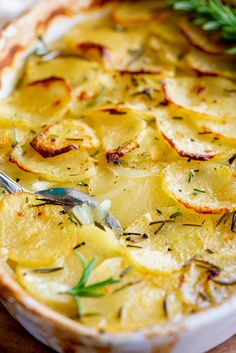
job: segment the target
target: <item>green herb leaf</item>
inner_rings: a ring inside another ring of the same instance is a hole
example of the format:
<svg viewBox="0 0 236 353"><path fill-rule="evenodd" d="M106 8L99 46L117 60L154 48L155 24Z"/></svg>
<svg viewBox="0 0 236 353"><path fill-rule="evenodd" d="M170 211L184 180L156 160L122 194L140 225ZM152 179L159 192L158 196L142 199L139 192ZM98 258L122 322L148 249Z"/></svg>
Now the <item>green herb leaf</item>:
<svg viewBox="0 0 236 353"><path fill-rule="evenodd" d="M232 5L226 4L221 0L168 0L168 3L176 10L185 11L189 11L195 16L194 23L198 25L202 25L203 29L208 31L219 30L223 39L232 41L236 39L236 8ZM230 54L236 54L236 46L225 51Z"/></svg>
<svg viewBox="0 0 236 353"><path fill-rule="evenodd" d="M75 254L80 258L83 268L83 273L79 281L76 286L68 291L67 294L74 296L76 301L77 305L78 312L80 317L83 316L83 309L81 301L82 296L83 297L92 298L96 298L101 297L105 295L105 292L101 292L100 290L110 285L112 285L119 282L121 280L111 277L103 281L99 282L86 286L86 284L95 266L96 260L94 257L87 265L87 262L85 258L79 253Z"/></svg>

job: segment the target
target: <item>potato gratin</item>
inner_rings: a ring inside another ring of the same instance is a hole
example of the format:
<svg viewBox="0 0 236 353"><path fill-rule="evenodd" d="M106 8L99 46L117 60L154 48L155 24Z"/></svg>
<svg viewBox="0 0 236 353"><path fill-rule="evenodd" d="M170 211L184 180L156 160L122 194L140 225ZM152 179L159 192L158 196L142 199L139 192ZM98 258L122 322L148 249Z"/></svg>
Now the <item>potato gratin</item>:
<svg viewBox="0 0 236 353"><path fill-rule="evenodd" d="M182 317L220 303L235 292L236 276L236 66L234 55L226 54L222 46L193 25L182 15L170 10L165 1L144 1L132 3L123 2L113 6L111 13L104 18L90 20L74 28L50 48L45 45L43 38L39 38L37 50L28 58L21 81L13 94L0 102L0 168L28 190L35 191L60 186L77 188L101 201L101 205L92 211L87 205L77 206L70 211L30 193L18 193L7 196L1 188L0 217L0 244L14 275L23 288L35 298L58 311L85 324L107 330L120 331L181 320ZM122 235L103 224L109 207L114 216L120 221L124 229Z"/></svg>

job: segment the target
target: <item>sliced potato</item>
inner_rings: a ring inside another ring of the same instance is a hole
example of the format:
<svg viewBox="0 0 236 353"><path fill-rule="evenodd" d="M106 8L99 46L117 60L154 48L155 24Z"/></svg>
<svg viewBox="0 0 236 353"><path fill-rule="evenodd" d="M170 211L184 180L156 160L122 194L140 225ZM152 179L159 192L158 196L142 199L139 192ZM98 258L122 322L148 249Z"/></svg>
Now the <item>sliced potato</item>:
<svg viewBox="0 0 236 353"><path fill-rule="evenodd" d="M192 163L178 162L170 164L164 171L163 176L163 185L168 194L186 207L194 210L200 213L218 214L223 213L228 213L236 209L236 180L230 167L219 163L208 162L204 163L190 162Z"/></svg>
<svg viewBox="0 0 236 353"><path fill-rule="evenodd" d="M69 151L78 149L81 147L87 147L87 148L99 146L99 141L94 131L86 124L79 120L65 119L60 122L56 124L50 126L45 129L33 138L31 145L44 157L52 157Z"/></svg>
<svg viewBox="0 0 236 353"><path fill-rule="evenodd" d="M97 265L108 256L117 256L119 253L120 246L112 230L105 228L105 232L92 224L87 226L79 227L77 225L76 234L76 242L73 253L72 248L70 253L63 260L62 256L56 267L51 269L46 267L34 269L20 265L17 266L16 273L21 284L36 298L64 314L76 316L77 312L75 300L70 296L64 293L75 286L78 282L82 274L82 270L81 261L77 255L78 252L83 255L86 260L91 261L95 256Z"/></svg>
<svg viewBox="0 0 236 353"><path fill-rule="evenodd" d="M38 206L44 202L40 201L40 196L27 193L17 193L5 197L0 204L0 224L1 246L6 247L9 251L9 258L26 266L47 266L54 265L57 261L68 253L76 245L77 237L77 226L69 219L68 215L62 212L63 208L59 206L46 205Z"/></svg>
<svg viewBox="0 0 236 353"><path fill-rule="evenodd" d="M236 108L236 84L233 82L223 78L215 77L206 77L202 78L194 77L177 77L175 78L168 78L163 81L163 86L167 100L177 105L196 112L219 118L235 118L236 114L235 112Z"/></svg>
<svg viewBox="0 0 236 353"><path fill-rule="evenodd" d="M196 120L196 124L200 130L204 133L209 133L211 137L215 134L218 138L222 137L229 141L229 143L235 143L236 137L236 119L232 117L230 118L227 117L218 119L216 123L211 117L201 117Z"/></svg>
<svg viewBox="0 0 236 353"><path fill-rule="evenodd" d="M104 109L106 110L93 112L86 117L84 121L94 129L102 143L104 148L106 151L111 150L131 140L135 140L138 136L144 132L146 127L146 123L144 120L143 114L137 111L129 110Z"/></svg>
<svg viewBox="0 0 236 353"><path fill-rule="evenodd" d="M144 111L153 109L159 103L164 102L164 95L161 88L161 80L164 76L162 75L121 73L117 72L100 72L97 76L95 81L94 80L89 80L76 88L75 93L76 99L74 99L70 108L71 113L76 117L81 116L81 114L95 108L109 108L114 110L114 107L118 108L130 108Z"/></svg>
<svg viewBox="0 0 236 353"><path fill-rule="evenodd" d="M88 153L85 149L81 149L72 151L53 157L45 158L40 155L28 142L27 144L23 145L17 145L12 152L10 158L11 162L15 163L19 168L25 171L33 173L48 180L65 182L76 181L82 181L87 179L93 175L95 171L93 162Z"/></svg>
<svg viewBox="0 0 236 353"><path fill-rule="evenodd" d="M106 198L112 201L111 211L115 217L117 217L124 227L126 227L132 222L148 210L155 208L158 204L165 206L173 204L173 202L162 189L160 176L148 176L136 178L130 177L120 177L104 166L97 167L97 174L90 179L89 188L89 193L99 200L102 200ZM121 207L122 203L126 207Z"/></svg>
<svg viewBox="0 0 236 353"><path fill-rule="evenodd" d="M152 19L158 19L159 21L163 18L169 14L162 10L167 10L167 6L165 2L161 0L157 2L154 0L149 0L147 1L143 1L129 2L127 1L117 4L113 12L113 19L117 22L123 24L131 24L150 21Z"/></svg>
<svg viewBox="0 0 236 353"><path fill-rule="evenodd" d="M125 251L130 261L134 263L136 266L144 271L150 271L156 273L170 273L181 269L183 265L192 257L201 253L207 248L213 236L213 223L209 217L196 214L176 205L173 207L158 207L158 212L156 209L146 214L139 218L124 231L126 235L122 237L122 242L125 247ZM138 249L132 248L133 244L141 247ZM141 235L131 235L136 233Z"/></svg>
<svg viewBox="0 0 236 353"><path fill-rule="evenodd" d="M0 121L12 123L13 120L18 125L33 127L39 127L45 124L54 122L63 116L64 113L68 110L71 99L71 86L63 79L56 77L34 82L26 86L21 88L8 98L0 102Z"/></svg>
<svg viewBox="0 0 236 353"><path fill-rule="evenodd" d="M182 109L172 109L169 107L157 109L156 113L157 125L160 131L171 147L173 147L181 157L187 157L192 159L205 161L227 152L229 153L235 150L236 146L227 144L225 140L221 141L215 134L210 134L202 132L202 129L197 127L195 123L195 119L199 123L197 118L192 119L193 113Z"/></svg>
<svg viewBox="0 0 236 353"><path fill-rule="evenodd" d="M144 278L133 268L129 273L122 277L120 282L107 289L107 295L101 298L94 299L86 298L83 299L84 313L97 313L97 316L85 315L82 319L83 323L105 329L107 328L112 329L126 330L128 328L137 328L152 324L158 319L158 322L163 322L165 319L165 314L163 308L163 301L165 294L164 290L152 284ZM93 271L88 283L92 284L110 277L119 278L121 273L127 268L126 262L120 258L115 258L106 260Z"/></svg>
<svg viewBox="0 0 236 353"><path fill-rule="evenodd" d="M82 274L82 266L79 257L74 254L76 253L71 253L65 257L64 261L61 261L56 267L49 268L47 273L47 267L33 269L22 265L17 265L16 270L17 278L19 282L33 297L54 309L66 315L72 316L76 316L77 312L76 303L73 297L64 293L74 287L78 282Z"/></svg>
<svg viewBox="0 0 236 353"><path fill-rule="evenodd" d="M188 44L186 39L183 35L179 29L179 18L177 14L176 13L172 14L170 12L169 16L168 16L161 21L153 21L150 23L150 27L151 33L162 39L166 42L168 42L174 45L187 46Z"/></svg>
<svg viewBox="0 0 236 353"><path fill-rule="evenodd" d="M55 58L49 61L45 61L37 56L33 56L28 59L25 69L24 83L27 83L35 81L42 80L52 77L59 77L64 79L68 81L74 88L82 84L88 80L94 80L96 77L99 70L99 65L95 62L84 60L78 57L68 56Z"/></svg>
<svg viewBox="0 0 236 353"><path fill-rule="evenodd" d="M189 19L185 18L183 18L180 22L179 26L181 31L186 38L190 43L191 44L198 49L206 53L214 55L226 55L230 56L231 54L227 54L225 50L230 49L230 46L224 45L220 42L215 40L214 35L209 34L209 32L205 31L200 27L202 26L197 26L191 23Z"/></svg>
<svg viewBox="0 0 236 353"><path fill-rule="evenodd" d="M222 57L215 57L217 56L212 57L205 53L196 50L192 50L187 54L186 59L187 63L190 67L193 70L201 75L216 76L222 76L228 78L236 78L236 68L235 59Z"/></svg>
<svg viewBox="0 0 236 353"><path fill-rule="evenodd" d="M106 68L118 70L123 72L138 73L152 73L173 72L173 67L157 56L156 51L149 46L147 40L147 28L144 26L133 26L122 30L118 30L112 25L102 25L94 24L87 26L81 26L77 27L65 37L66 44L69 50L90 59L103 62Z"/></svg>

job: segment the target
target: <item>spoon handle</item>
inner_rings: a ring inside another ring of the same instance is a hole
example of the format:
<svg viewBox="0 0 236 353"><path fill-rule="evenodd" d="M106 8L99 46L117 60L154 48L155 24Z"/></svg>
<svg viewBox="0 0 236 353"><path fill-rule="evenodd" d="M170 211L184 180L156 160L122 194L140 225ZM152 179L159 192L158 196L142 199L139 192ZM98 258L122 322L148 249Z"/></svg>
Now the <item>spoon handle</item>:
<svg viewBox="0 0 236 353"><path fill-rule="evenodd" d="M10 193L26 191L21 186L8 176L4 173L0 171L0 186L1 186L5 189Z"/></svg>

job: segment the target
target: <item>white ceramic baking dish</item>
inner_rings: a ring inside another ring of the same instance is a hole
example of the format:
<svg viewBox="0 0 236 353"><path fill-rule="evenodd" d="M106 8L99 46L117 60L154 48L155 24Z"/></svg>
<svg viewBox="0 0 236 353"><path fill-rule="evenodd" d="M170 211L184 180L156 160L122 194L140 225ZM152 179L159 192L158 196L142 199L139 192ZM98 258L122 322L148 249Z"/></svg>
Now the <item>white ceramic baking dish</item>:
<svg viewBox="0 0 236 353"><path fill-rule="evenodd" d="M203 353L226 340L236 333L236 300L235 296L219 305L187 317L180 323L154 327L149 327L136 331L124 333L108 333L84 326L57 313L30 297L18 284L7 265L3 263L0 267L0 299L11 315L21 323L31 334L44 343L59 352L74 353ZM86 19L90 16L103 16L110 8L109 1L77 0L38 0L25 12L2 28L0 32L0 98L7 96L13 89L24 63L24 59L34 48L38 36L42 34L48 43L56 39L77 23Z"/></svg>

